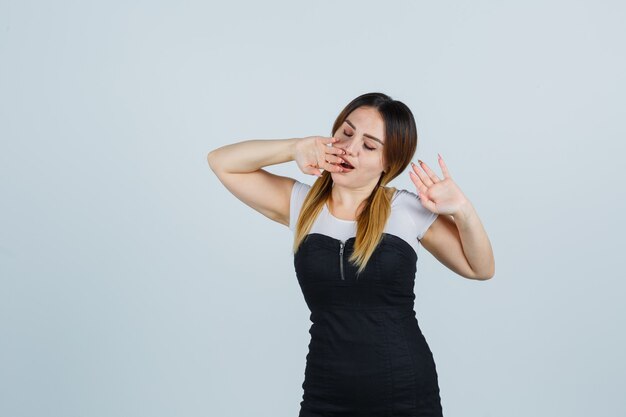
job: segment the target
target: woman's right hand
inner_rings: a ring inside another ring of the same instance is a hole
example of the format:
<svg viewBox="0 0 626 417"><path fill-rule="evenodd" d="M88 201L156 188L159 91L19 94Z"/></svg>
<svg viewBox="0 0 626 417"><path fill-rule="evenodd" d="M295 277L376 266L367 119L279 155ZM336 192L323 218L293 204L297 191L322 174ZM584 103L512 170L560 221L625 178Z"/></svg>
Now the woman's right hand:
<svg viewBox="0 0 626 417"><path fill-rule="evenodd" d="M331 146L338 140L333 137L310 136L298 140L295 147L294 159L303 173L321 177L321 169L332 172L344 172L345 170L339 164L343 161L339 155L345 154L344 150Z"/></svg>

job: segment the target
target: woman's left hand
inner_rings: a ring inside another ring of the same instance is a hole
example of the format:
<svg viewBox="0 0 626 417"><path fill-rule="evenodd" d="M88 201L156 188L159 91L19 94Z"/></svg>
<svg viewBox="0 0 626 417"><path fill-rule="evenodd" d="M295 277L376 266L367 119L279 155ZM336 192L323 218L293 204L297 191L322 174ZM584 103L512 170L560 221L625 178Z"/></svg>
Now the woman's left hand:
<svg viewBox="0 0 626 417"><path fill-rule="evenodd" d="M462 209L469 205L469 201L451 177L449 172L441 156L438 154L438 161L443 173L444 178L440 179L423 161L419 160L420 166L426 172L421 172L417 165L411 163L414 172L409 172L411 180L416 186L422 205L432 212L440 214L449 214L454 216L461 212Z"/></svg>

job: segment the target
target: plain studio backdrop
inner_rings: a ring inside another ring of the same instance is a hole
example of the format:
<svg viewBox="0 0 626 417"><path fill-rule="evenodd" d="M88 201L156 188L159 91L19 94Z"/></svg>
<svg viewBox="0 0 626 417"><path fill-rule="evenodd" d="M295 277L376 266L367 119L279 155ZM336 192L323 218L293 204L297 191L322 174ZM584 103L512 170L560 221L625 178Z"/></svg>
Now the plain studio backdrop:
<svg viewBox="0 0 626 417"><path fill-rule="evenodd" d="M230 194L207 165L206 154L221 145L251 139L281 139L330 134L334 118L351 99L366 92L381 91L407 104L416 117L419 141L416 155L441 174L436 153L442 154L454 179L475 206L494 247L496 276L485 282L462 279L420 247L415 288L417 317L437 364L445 417L613 416L626 414L624 231L624 175L626 98L626 5L619 1L444 2L359 0L338 2L66 1L0 1L0 416L78 416L296 416L300 407L310 315L295 277L289 229L262 216ZM267 168L310 184L315 180L291 162ZM408 169L390 185L414 191Z"/></svg>

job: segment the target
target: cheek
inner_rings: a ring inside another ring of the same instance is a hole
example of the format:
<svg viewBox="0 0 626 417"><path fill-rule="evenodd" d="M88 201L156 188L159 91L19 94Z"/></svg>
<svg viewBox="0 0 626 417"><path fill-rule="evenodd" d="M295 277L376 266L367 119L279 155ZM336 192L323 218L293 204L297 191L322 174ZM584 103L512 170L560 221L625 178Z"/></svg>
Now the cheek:
<svg viewBox="0 0 626 417"><path fill-rule="evenodd" d="M384 167L384 158L382 154L382 153L378 156L377 160L376 165L377 170L382 170Z"/></svg>
<svg viewBox="0 0 626 417"><path fill-rule="evenodd" d="M379 156L375 155L372 155L372 156L364 160L361 166L365 167L370 171L375 171L382 170L383 166L383 158Z"/></svg>

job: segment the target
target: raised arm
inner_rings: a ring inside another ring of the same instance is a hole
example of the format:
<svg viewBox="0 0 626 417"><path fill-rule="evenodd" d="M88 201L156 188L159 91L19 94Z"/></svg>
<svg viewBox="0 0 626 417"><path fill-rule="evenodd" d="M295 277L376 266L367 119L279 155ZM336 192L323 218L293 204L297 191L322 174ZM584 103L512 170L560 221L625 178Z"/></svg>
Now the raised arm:
<svg viewBox="0 0 626 417"><path fill-rule="evenodd" d="M275 175L260 168L294 160L295 148L298 138L290 139L260 140L248 140L223 146L208 153L207 158L210 167L225 187L241 201L272 220L285 225L289 227L289 206L292 187L295 182L293 178Z"/></svg>
<svg viewBox="0 0 626 417"><path fill-rule="evenodd" d="M421 168L426 172L421 172L416 164L412 164L414 172L410 172L412 180L416 186L420 196L420 202L429 210L440 215L426 232L421 240L423 246L447 267L465 278L480 280L489 280L495 275L495 259L489 238L472 204L452 178L440 154L438 160L442 170L444 178L440 179L428 165L419 160Z"/></svg>

